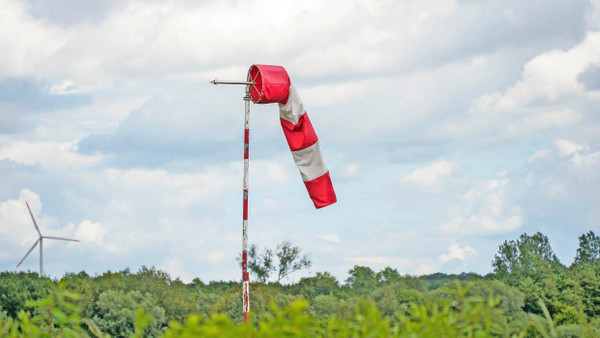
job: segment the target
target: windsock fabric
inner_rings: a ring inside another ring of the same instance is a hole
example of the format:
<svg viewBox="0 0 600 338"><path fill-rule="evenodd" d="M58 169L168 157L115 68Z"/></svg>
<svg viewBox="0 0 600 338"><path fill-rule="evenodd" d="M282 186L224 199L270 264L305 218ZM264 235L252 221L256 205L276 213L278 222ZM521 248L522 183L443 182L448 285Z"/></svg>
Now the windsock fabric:
<svg viewBox="0 0 600 338"><path fill-rule="evenodd" d="M312 201L317 209L333 204L337 201L328 169L324 161L317 136L302 102L287 73L283 67L277 66L253 65L249 72L249 80L256 83L251 88L251 98L256 103L278 103L282 128L293 157Z"/></svg>

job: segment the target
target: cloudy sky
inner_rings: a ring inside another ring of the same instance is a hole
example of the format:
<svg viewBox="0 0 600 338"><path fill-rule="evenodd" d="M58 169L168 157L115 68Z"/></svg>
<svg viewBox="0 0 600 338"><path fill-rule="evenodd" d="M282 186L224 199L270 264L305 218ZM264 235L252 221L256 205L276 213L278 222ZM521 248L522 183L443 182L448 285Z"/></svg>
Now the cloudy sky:
<svg viewBox="0 0 600 338"><path fill-rule="evenodd" d="M213 78L243 80L252 63L284 65L301 96L317 132L338 198L338 204L315 211L283 138L276 105L251 106L249 243L272 248L286 239L309 253L314 266L287 281L327 270L343 281L352 266L392 267L404 274L490 272L493 257L502 242L539 231L547 235L562 264L572 263L580 234L600 227L600 0L507 1L433 0L374 1L277 1L132 1L0 0L0 271L12 270L37 238L25 205L28 200L44 234L77 238L81 243L45 241L45 270L52 278L83 270L91 274L153 265L187 282L197 276L205 281L241 279L235 258L241 250L243 121L243 87L213 86L207 82ZM39 258L36 249L19 269L37 271Z"/></svg>

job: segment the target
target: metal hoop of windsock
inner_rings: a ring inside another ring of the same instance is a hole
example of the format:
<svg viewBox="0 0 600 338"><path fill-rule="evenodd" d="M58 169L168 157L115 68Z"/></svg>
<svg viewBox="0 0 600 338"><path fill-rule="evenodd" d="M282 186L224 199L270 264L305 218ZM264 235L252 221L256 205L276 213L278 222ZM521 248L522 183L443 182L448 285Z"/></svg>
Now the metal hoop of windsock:
<svg viewBox="0 0 600 338"><path fill-rule="evenodd" d="M246 85L244 135L244 161L242 258L243 314L244 323L248 322L250 308L249 273L247 269L248 227L248 179L249 157L249 128L250 100L258 104L278 103L279 107L281 125L295 163L298 168L309 195L316 209L334 204L337 200L328 169L323 159L318 138L310 121L298 93L292 84L285 68L279 66L254 64L250 67L247 77L247 81L226 81L214 80L210 82L216 85L221 84Z"/></svg>

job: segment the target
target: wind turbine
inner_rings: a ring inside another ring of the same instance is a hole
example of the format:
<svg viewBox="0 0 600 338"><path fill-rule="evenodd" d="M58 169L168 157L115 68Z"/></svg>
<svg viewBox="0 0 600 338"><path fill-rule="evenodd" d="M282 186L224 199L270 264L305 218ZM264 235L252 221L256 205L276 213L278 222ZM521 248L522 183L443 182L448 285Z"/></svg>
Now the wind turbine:
<svg viewBox="0 0 600 338"><path fill-rule="evenodd" d="M52 239L69 241L80 242L79 240L60 237L52 236L46 236L42 235L34 217L27 202L26 203L28 209L34 225L39 235L38 239L29 250L22 260L17 264L17 269L33 250L39 242L40 258L40 277L44 276L43 263L43 239Z"/></svg>

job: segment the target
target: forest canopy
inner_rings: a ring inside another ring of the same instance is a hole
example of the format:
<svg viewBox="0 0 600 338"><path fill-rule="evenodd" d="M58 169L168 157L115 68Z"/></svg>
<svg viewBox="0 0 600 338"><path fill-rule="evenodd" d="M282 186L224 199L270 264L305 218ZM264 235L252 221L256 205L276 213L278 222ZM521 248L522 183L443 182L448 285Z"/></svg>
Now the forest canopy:
<svg viewBox="0 0 600 338"><path fill-rule="evenodd" d="M361 336L379 332L384 336L401 336L466 335L569 336L600 336L600 237L590 231L581 235L573 263L568 267L559 261L545 235L539 232L501 243L491 265L493 271L484 276L473 273L450 274L438 273L420 276L402 275L394 266L375 271L367 266L353 266L343 282L325 270L291 284L281 284L282 276L310 265L310 259L288 241L275 250L275 255L267 249L261 252L255 247L254 263L259 279L251 284L251 325L243 326L240 281L203 281L197 278L185 283L156 268L143 266L136 273L128 269L91 276L84 272L66 274L59 280L44 279L32 272L0 272L0 334L5 335L61 335L118 336L158 336L205 335L209 332L234 334L241 336L272 335L279 330L296 330L294 335ZM277 282L268 282L261 273L275 273ZM295 257L291 262L279 254L292 251ZM273 259L278 256L279 266Z"/></svg>

